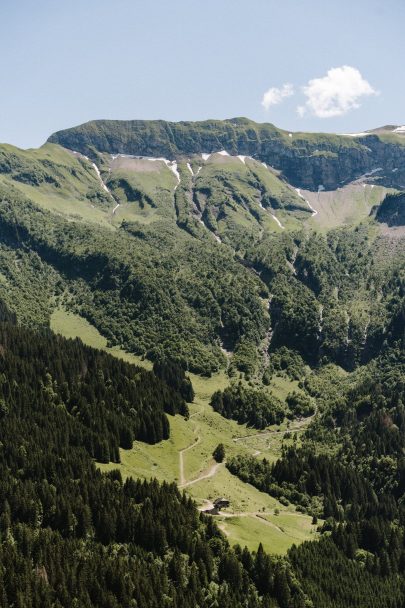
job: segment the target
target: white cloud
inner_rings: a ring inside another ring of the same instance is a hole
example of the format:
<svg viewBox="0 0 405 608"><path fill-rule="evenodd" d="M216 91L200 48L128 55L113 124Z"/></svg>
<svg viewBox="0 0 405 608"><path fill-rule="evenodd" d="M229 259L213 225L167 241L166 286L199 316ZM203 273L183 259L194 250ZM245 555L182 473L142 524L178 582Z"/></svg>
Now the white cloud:
<svg viewBox="0 0 405 608"><path fill-rule="evenodd" d="M297 106L297 112L301 116L308 112L320 118L329 118L343 115L352 110L360 107L359 100L363 97L377 94L368 81L364 79L359 70L350 66L343 66L335 68L331 68L324 77L312 79L302 88L303 92L307 99L304 106Z"/></svg>
<svg viewBox="0 0 405 608"><path fill-rule="evenodd" d="M261 103L267 111L271 106L280 104L283 100L285 98L292 96L294 93L294 89L293 85L289 83L285 83L282 87L278 88L277 87L273 87L269 89L264 93L263 98Z"/></svg>

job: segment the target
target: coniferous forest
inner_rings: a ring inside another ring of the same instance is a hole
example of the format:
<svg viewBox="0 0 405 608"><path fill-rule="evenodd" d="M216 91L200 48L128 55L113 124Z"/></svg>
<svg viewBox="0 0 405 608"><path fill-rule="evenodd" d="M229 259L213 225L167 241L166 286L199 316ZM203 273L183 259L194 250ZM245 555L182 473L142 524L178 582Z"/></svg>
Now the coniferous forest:
<svg viewBox="0 0 405 608"><path fill-rule="evenodd" d="M1 484L0 550L2 569L0 576L2 607L101 606L279 606L283 608L313 606L402 606L405 598L405 513L401 498L405 491L403 471L405 467L404 362L401 351L388 350L372 374L363 377L325 417L332 418L344 440L338 458L313 450L314 442L325 443L322 419L309 429L305 447L287 449L276 463L237 457L226 464L232 472L263 491L296 504L301 510L324 520L321 540L291 548L286 558L269 557L260 546L254 553L239 547L231 548L211 517L198 513L194 503L173 484L127 479L124 483L119 471L99 472L94 460L120 462L119 448L129 448L135 438L152 443L166 439L170 433L167 415L189 415L183 394L192 397L192 388L174 363L157 365L153 374L83 345L80 340L68 340L44 331L38 333L16 326L14 317L3 304L0 330ZM167 373L171 379L170 386L163 381Z"/></svg>
<svg viewBox="0 0 405 608"><path fill-rule="evenodd" d="M85 347L79 340L69 341L48 333L36 333L3 321L0 327L0 402L1 406L0 443L1 448L0 587L2 607L39 608L68 606L117 608L123 606L244 606L255 607L272 605L276 599L281 605L305 606L304 594L289 562L266 555L261 548L254 554L230 547L212 519L199 513L193 502L173 484L127 479L124 483L118 470L103 474L96 468L94 460L119 462L119 448L128 448L135 437L151 443L168 438L169 427L166 413L188 415L182 395L154 374L124 363L104 353Z"/></svg>

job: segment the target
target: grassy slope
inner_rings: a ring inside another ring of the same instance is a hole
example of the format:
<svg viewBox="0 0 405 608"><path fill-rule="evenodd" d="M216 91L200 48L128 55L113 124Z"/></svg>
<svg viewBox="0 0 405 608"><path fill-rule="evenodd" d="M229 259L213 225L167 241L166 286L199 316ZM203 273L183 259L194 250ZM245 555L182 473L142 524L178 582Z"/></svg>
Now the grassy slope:
<svg viewBox="0 0 405 608"><path fill-rule="evenodd" d="M270 214L274 214L285 225L297 227L298 223L310 216L307 211L307 206L294 190L288 186L270 169L265 167L259 162L247 157L244 164L238 157L223 156L219 154L213 154L206 161L200 160L201 168L194 184L198 199L203 207L208 206L217 218L218 234L229 242L233 244L237 241L240 231L258 236L262 231L271 232L278 232L282 230ZM270 199L277 200L280 208L271 207L263 209L260 205L261 200ZM296 211L286 210L288 205L296 206ZM234 192L240 200L236 203L233 196Z"/></svg>
<svg viewBox="0 0 405 608"><path fill-rule="evenodd" d="M177 181L173 173L163 161L152 161L145 159L136 159L124 157L113 158L104 156L108 165L108 173L102 173L107 185L120 202L120 206L116 211L113 218L113 223L118 226L123 220L130 221L137 221L148 224L164 217L172 221L175 219L173 200L174 189ZM129 186L130 192L124 190ZM138 197L140 200L131 200Z"/></svg>
<svg viewBox="0 0 405 608"><path fill-rule="evenodd" d="M174 174L163 161L104 155L101 159L102 178L115 198L105 192L100 179L90 161L80 155L75 155L60 146L48 143L36 150L23 150L7 145L0 145L0 163L3 158L14 166L12 171L0 170L0 182L12 186L44 209L88 223L95 223L111 229L120 225L122 221L137 221L146 225L163 218L170 222L175 221L174 192L177 181ZM179 163L180 174L192 200L191 186L203 187L207 184L213 188L213 202L217 205L221 204L225 212L219 226L219 233L226 232L232 224L256 233L263 229L270 232L279 232L280 228L268 212L260 208L258 200L259 191L254 185L255 180L261 182L263 191L281 200L291 200L298 207L306 208L294 191L285 184L269 169L264 168L259 162L247 158L245 166L238 157L225 157L214 153L206 162L199 156L191 157L191 163L196 174L200 165L202 171L192 179L185 162ZM227 180L232 190L251 201L251 210L239 204L226 205L223 189L223 179ZM57 176L57 184L42 179L38 182L18 179L18 172L23 170L26 175L46 173ZM298 221L291 212L278 210L274 213L283 217L283 221ZM95 192L101 194L101 200L94 200L90 195ZM113 215L112 211L118 200L120 204ZM187 212L192 215L191 204Z"/></svg>
<svg viewBox="0 0 405 608"><path fill-rule="evenodd" d="M260 455L273 460L280 451L281 437L278 433L266 436L233 421L225 419L213 411L209 404L210 397L214 391L225 387L229 381L224 372L207 379L190 374L196 394L194 403L190 405L190 421L177 416L170 418L171 436L168 440L152 446L139 442L134 442L133 450L121 451L122 464L118 466L124 476L130 475L179 482L179 451L190 446L194 446L183 454L185 480L191 481L209 472L213 464L212 452L218 443L223 442L228 455L239 453L251 454L260 451ZM225 466L221 465L213 476L186 487L186 491L202 506L220 495L231 499L231 506L225 516L219 518L221 527L231 542L245 544L255 550L260 541L269 552L284 553L292 545L314 537L316 527L311 525L311 518L295 512L292 507L285 507L276 500L231 475ZM150 368L150 363L120 350L107 348L105 339L87 321L76 315L58 309L52 316L51 326L53 330L67 337L79 337L86 343L94 347L103 349L130 362ZM288 391L297 386L278 378L272 388L282 399ZM250 435L247 440L235 442L234 438ZM101 465L105 471L118 465ZM256 512L262 512L267 521L257 516ZM276 508L280 511L280 515L273 515ZM234 513L239 514L229 518Z"/></svg>
<svg viewBox="0 0 405 608"><path fill-rule="evenodd" d="M282 218L282 223L295 228L310 216L307 206L294 190L282 181L274 172L257 161L247 157L244 164L238 157L213 154L205 161L199 154L189 158L194 175L190 172L185 160L177 163L181 181L176 196L181 192L182 196L177 201L177 220L181 221L186 218L195 223L195 230L201 230L201 212L209 209L212 213L214 227L204 218L205 234L213 232L234 246L242 234L251 234L257 237L263 230L267 232L278 232L282 230L272 217L271 213ZM119 225L122 220L136 221L146 225L163 218L169 221L176 221L175 197L176 181L175 175L162 160L103 155L104 169L102 177L120 204L112 219L113 225ZM263 195L278 201L280 208L267 210L260 207L260 200ZM287 209L288 204L296 209Z"/></svg>
<svg viewBox="0 0 405 608"><path fill-rule="evenodd" d="M112 228L111 221L112 210L115 204L112 198L105 193L95 170L90 161L75 155L57 145L51 144L46 144L40 148L32 150L22 150L9 145L0 145L0 160L9 161L13 169L11 172L0 171L0 183L11 185L27 197L43 208L71 218L98 224L104 227ZM30 182L29 178L22 181L18 176L19 171L27 175L39 175L43 172L55 176L57 184L40 179L38 183ZM91 200L87 195L98 192L101 196L101 200Z"/></svg>
<svg viewBox="0 0 405 608"><path fill-rule="evenodd" d="M91 162L57 145L48 143L36 150L23 150L7 145L0 145L0 160L11 158L24 173L44 171L57 176L58 185L44 180L37 184L15 178L15 172L0 171L0 182L12 185L43 208L71 218L113 229L119 226L123 220L147 224L163 218L170 222L175 221L174 192L177 181L175 176L164 162L120 156L113 158L107 154L102 157L102 177L121 206L112 214L117 201L103 190L102 184ZM257 236L263 232L281 232L280 228L271 216L275 215L286 228L295 229L307 221L322 229L356 223L368 216L372 207L380 202L387 189L375 186L350 185L335 191L318 193L304 191L304 195L319 212L313 219L304 200L271 169L248 157L242 162L239 158L213 154L205 161L198 155L189 156L195 175L191 177L184 161L178 163L182 180L189 191L190 204L187 213L195 217L191 202L192 196L191 187L197 192L209 188L212 194L199 198L213 209L214 215L219 213L217 233L233 245L244 232ZM260 196L278 201L270 210L260 208ZM123 181L142 199L133 201L122 186ZM231 200L233 192L241 198L237 203ZM102 194L100 199L90 197L92 193Z"/></svg>

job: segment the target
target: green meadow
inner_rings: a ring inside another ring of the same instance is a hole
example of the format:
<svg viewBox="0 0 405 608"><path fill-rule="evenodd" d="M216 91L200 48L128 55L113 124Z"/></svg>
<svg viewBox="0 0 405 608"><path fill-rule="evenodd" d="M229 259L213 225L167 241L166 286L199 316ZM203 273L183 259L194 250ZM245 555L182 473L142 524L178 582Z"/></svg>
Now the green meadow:
<svg viewBox="0 0 405 608"><path fill-rule="evenodd" d="M170 438L155 445L135 441L131 450L121 450L121 464L99 464L103 471L119 468L123 476L143 477L147 479L154 477L161 481L174 481L195 499L201 509L207 508L215 498L222 496L230 500L230 507L217 519L220 527L231 543L245 545L254 550L261 541L267 551L283 555L290 546L315 537L316 527L311 524L311 518L296 512L292 506L286 507L275 499L232 475L224 465L216 465L211 454L219 442L224 444L227 456L243 453L275 460L280 452L286 426L280 426L280 433L275 429L262 433L227 419L214 412L209 403L211 396L216 390L225 388L230 381L224 371L207 378L190 374L195 392L195 401L189 405L190 417L188 421L180 416L169 416L171 432ZM108 348L106 339L87 321L78 315L59 309L52 314L51 327L55 332L69 338L79 337L90 346L104 350L131 363L151 369L151 362L116 348ZM297 383L276 377L270 388L281 398L297 387ZM183 461L183 479L181 479L181 457Z"/></svg>

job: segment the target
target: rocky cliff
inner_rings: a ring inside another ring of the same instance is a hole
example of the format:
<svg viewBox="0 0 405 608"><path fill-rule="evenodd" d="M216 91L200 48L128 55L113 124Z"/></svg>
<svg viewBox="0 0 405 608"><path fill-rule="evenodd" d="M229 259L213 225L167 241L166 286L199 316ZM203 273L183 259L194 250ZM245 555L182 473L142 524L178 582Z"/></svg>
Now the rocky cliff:
<svg viewBox="0 0 405 608"><path fill-rule="evenodd" d="M291 133L277 128L271 124L259 124L245 118L236 118L222 121L211 120L200 122L133 121L97 120L52 134L48 141L93 157L96 152L172 158L197 153L209 153L225 150L234 155L249 155L278 169L293 186L314 190L320 187L331 190L369 173L379 184L405 189L405 138L394 134L367 133L360 136L351 136L316 133Z"/></svg>

